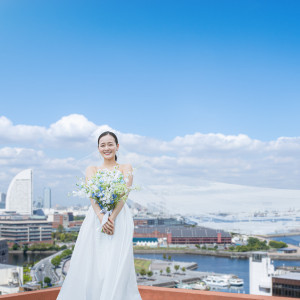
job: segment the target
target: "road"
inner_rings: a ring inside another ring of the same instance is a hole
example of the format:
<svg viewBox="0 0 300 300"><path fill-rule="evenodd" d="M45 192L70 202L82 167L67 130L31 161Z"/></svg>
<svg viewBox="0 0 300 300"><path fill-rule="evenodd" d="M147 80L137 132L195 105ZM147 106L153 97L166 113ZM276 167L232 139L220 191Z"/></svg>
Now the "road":
<svg viewBox="0 0 300 300"><path fill-rule="evenodd" d="M60 274L57 274L54 267L51 263L52 258L53 258L58 255L59 255L64 251L62 250L54 254L43 259L37 263L35 265L31 270L32 281L37 281L37 282L41 281L44 282L44 278L48 276L51 280L51 283L54 285L59 282L61 278Z"/></svg>

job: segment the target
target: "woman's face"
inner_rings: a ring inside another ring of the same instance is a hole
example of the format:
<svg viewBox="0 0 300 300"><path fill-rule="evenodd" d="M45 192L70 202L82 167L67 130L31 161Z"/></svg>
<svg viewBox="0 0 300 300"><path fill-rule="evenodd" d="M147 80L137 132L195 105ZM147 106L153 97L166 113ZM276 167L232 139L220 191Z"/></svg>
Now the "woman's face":
<svg viewBox="0 0 300 300"><path fill-rule="evenodd" d="M120 145L116 145L116 143L114 137L108 134L108 135L103 136L99 141L99 151L103 158L106 159L114 159L115 157L116 151L118 150L119 146Z"/></svg>

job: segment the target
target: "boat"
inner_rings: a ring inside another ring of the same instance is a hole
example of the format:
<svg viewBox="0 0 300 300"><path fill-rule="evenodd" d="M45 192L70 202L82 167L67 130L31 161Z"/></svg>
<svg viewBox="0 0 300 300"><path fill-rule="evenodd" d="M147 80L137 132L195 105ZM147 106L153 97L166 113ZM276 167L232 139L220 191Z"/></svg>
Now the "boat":
<svg viewBox="0 0 300 300"><path fill-rule="evenodd" d="M185 289L192 289L192 288L189 284L179 283L180 284L176 284L176 288Z"/></svg>
<svg viewBox="0 0 300 300"><path fill-rule="evenodd" d="M191 284L191 288L195 290L208 290L210 289L208 285L204 282L203 281L199 281L193 284Z"/></svg>
<svg viewBox="0 0 300 300"><path fill-rule="evenodd" d="M244 284L244 280L237 277L232 277L234 278L229 279L229 284L232 286L243 286Z"/></svg>
<svg viewBox="0 0 300 300"><path fill-rule="evenodd" d="M224 278L223 278L220 276L208 276L204 279L203 280L207 285L217 287L228 287L229 285L229 281Z"/></svg>

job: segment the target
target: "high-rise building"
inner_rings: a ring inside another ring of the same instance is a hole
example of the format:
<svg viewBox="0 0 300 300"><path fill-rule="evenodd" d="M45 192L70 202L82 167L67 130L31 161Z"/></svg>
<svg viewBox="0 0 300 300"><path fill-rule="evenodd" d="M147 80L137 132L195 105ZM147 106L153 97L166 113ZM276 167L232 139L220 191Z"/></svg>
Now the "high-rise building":
<svg viewBox="0 0 300 300"><path fill-rule="evenodd" d="M43 197L39 196L37 200L35 201L34 202L34 207L39 208L43 208L44 206L44 201Z"/></svg>
<svg viewBox="0 0 300 300"><path fill-rule="evenodd" d="M51 208L51 189L49 188L44 188L44 196L43 207L49 209Z"/></svg>
<svg viewBox="0 0 300 300"><path fill-rule="evenodd" d="M0 194L0 209L4 209L5 207L6 198L6 194L2 192Z"/></svg>
<svg viewBox="0 0 300 300"><path fill-rule="evenodd" d="M15 211L20 214L28 215L32 215L32 206L33 202L32 200L33 196L32 181L32 169L26 169L17 174L13 179L10 184L8 188L6 200L6 211Z"/></svg>

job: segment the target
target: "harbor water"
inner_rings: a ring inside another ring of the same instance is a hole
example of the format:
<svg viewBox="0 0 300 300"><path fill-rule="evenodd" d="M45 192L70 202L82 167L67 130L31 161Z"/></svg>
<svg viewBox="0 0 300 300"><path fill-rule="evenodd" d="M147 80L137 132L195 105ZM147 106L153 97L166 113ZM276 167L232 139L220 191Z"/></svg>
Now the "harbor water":
<svg viewBox="0 0 300 300"><path fill-rule="evenodd" d="M284 242L288 244L297 245L295 246L300 246L300 235L297 235L293 236L286 236L276 237L272 237L272 240L280 241Z"/></svg>
<svg viewBox="0 0 300 300"><path fill-rule="evenodd" d="M197 271L202 271L207 272L229 274L233 274L244 280L244 287L234 288L218 289L218 291L230 292L237 293L244 293L249 294L249 259L226 258L222 257L207 256L201 255L179 254L170 254L172 261L192 262L196 262L198 265ZM300 266L300 261L292 261L274 260L274 267L283 266ZM159 259L163 260L162 254L135 254L135 258L154 259Z"/></svg>

